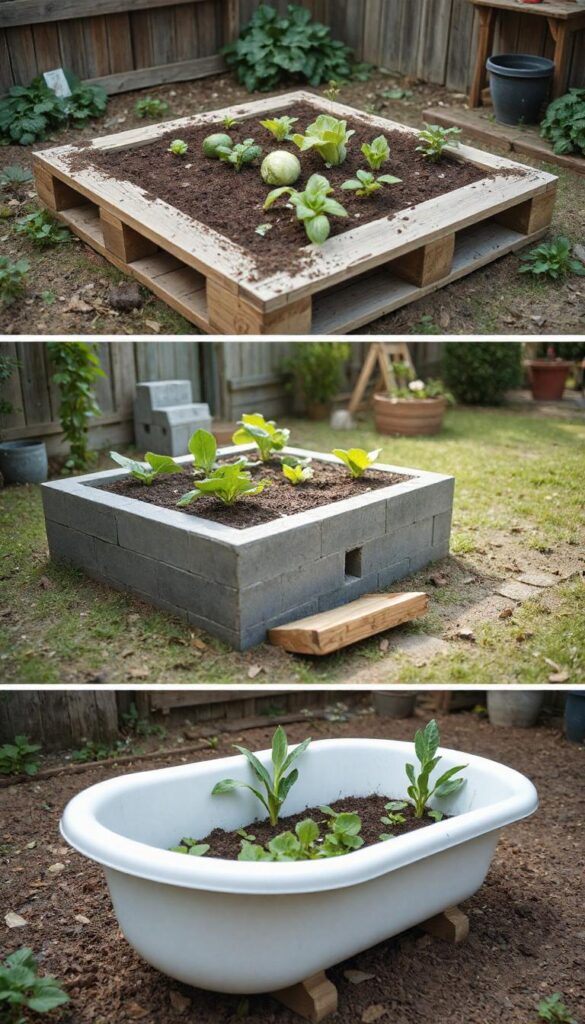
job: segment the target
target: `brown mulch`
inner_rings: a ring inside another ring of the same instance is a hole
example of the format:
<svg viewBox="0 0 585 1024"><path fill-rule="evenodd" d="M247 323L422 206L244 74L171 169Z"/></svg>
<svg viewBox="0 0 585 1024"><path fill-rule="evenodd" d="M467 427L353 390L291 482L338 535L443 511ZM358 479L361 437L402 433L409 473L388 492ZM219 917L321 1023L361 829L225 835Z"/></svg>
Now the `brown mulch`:
<svg viewBox="0 0 585 1024"><path fill-rule="evenodd" d="M179 511L239 529L243 529L360 495L410 479L407 475L368 469L360 479L352 479L345 467L315 461L312 465L316 475L310 480L295 486L289 483L284 476L279 462L275 460L250 470L254 479L269 479L271 484L259 494L241 497L232 507L225 506L207 494ZM189 469L185 469L179 474L159 477L149 486L129 476L99 489L154 504L159 507L176 510L178 500L193 487L193 477Z"/></svg>
<svg viewBox="0 0 585 1024"><path fill-rule="evenodd" d="M439 717L443 744L499 760L527 774L538 787L541 804L537 814L504 830L485 884L463 907L472 922L469 940L455 947L412 930L376 946L327 971L340 992L336 1024L356 1024L372 1006L383 1006L382 1021L410 1024L537 1024L536 1005L544 996L560 990L574 1017L582 1024L585 1010L585 929L582 910L585 900L584 788L585 747L567 743L553 725L528 730L496 729L470 712ZM298 1024L298 1018L267 996L251 996L246 1007L238 998L192 989L157 972L136 955L119 932L101 868L69 850L58 836L58 821L65 803L84 787L133 769L129 766L122 769L98 768L85 774L37 781L0 791L0 855L4 914L11 909L28 922L20 929L0 929L0 946L6 954L25 944L32 947L43 971L58 975L72 999L70 1005L50 1018L63 1024L195 1024L226 1024L237 1019L238 1006L249 1024ZM425 710L415 720L393 721L366 714L338 724L314 721L286 727L291 742L299 742L308 732L315 738L342 736L408 739L431 715ZM256 750L267 746L275 723L268 721L265 728L246 733L245 737L221 736L219 749L197 755L199 760L227 755L234 740ZM374 975L366 984L351 984L343 972L356 968ZM59 874L47 872L56 861L65 865ZM182 761L177 752L169 754L169 764Z"/></svg>

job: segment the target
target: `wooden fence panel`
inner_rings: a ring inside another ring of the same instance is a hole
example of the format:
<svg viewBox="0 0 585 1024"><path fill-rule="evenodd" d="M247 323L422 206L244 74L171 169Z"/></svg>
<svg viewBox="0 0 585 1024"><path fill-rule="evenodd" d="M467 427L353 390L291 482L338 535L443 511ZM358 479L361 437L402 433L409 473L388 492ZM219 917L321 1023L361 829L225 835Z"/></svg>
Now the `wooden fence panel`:
<svg viewBox="0 0 585 1024"><path fill-rule="evenodd" d="M118 715L116 693L112 691L94 691L85 689L81 691L3 691L0 695L0 743L11 742L16 735L24 734L41 744L45 751L78 747L86 740L106 742L114 740L118 734Z"/></svg>

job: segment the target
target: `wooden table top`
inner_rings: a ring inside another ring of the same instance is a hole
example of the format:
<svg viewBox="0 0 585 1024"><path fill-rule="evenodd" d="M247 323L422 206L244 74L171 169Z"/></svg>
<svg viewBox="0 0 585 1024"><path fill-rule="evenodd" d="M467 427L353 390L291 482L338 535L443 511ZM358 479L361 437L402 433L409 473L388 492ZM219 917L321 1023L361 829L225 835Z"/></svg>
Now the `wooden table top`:
<svg viewBox="0 0 585 1024"><path fill-rule="evenodd" d="M577 3L572 0L550 0L537 4L526 4L516 0L470 0L475 6L495 8L499 9L557 18L563 20L568 20L585 14L585 6Z"/></svg>

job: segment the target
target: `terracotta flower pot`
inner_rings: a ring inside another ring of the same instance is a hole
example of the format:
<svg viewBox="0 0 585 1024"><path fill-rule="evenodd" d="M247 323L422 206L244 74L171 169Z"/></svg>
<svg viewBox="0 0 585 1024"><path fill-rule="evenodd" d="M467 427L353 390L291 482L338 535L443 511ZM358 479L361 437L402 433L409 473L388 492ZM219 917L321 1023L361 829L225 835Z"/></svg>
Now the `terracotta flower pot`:
<svg viewBox="0 0 585 1024"><path fill-rule="evenodd" d="M529 361L527 364L529 371L531 389L533 398L539 401L560 401L563 397L567 377L572 366L571 361L538 359Z"/></svg>
<svg viewBox="0 0 585 1024"><path fill-rule="evenodd" d="M412 436L416 435L429 435L439 433L442 427L444 413L448 403L444 397L429 399L403 399L390 397L383 395L374 395L374 414L376 430L379 434Z"/></svg>
<svg viewBox="0 0 585 1024"><path fill-rule="evenodd" d="M331 409L331 403L315 402L307 402L305 412L308 419L314 421L320 421L328 419Z"/></svg>

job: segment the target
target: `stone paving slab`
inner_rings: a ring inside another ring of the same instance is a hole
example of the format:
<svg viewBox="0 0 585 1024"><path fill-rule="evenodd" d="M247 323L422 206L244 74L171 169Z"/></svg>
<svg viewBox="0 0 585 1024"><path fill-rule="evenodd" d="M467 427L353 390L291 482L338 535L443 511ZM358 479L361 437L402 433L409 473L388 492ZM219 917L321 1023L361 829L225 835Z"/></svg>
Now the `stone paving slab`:
<svg viewBox="0 0 585 1024"><path fill-rule="evenodd" d="M533 571L524 573L518 577L518 582L529 585L533 587L546 588L558 584L561 577L540 571Z"/></svg>
<svg viewBox="0 0 585 1024"><path fill-rule="evenodd" d="M522 602L536 595L539 591L539 587L531 586L525 583L514 580L507 580L498 586L494 592L502 596L517 602Z"/></svg>

